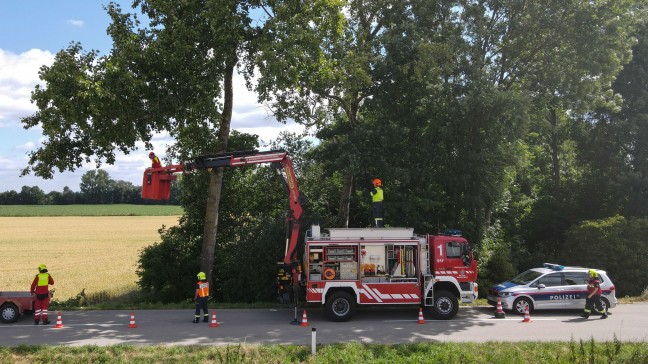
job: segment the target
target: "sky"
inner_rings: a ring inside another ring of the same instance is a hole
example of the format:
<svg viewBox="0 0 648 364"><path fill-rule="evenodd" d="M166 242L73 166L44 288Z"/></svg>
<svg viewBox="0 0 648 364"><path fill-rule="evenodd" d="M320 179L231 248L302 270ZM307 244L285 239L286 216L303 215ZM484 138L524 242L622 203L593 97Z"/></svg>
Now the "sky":
<svg viewBox="0 0 648 364"><path fill-rule="evenodd" d="M23 186L37 186L46 192L62 191L65 186L78 192L81 175L97 167L92 163L72 172L56 172L53 179L47 180L31 175L20 177L21 170L28 166L28 153L39 147L44 139L40 126L24 130L20 119L31 115L37 111L30 98L35 86L40 83L38 72L42 65L51 65L57 52L68 47L71 42L79 42L86 51L96 49L103 55L108 54L112 46L111 38L105 33L110 21L104 7L110 0L0 0L0 192L12 190L20 192ZM255 93L246 90L242 77L236 75L234 85L234 107L232 119L232 130L259 135L261 141L266 143L275 139L281 131L300 132L304 129L293 123L281 124L271 117L267 108L257 103ZM103 164L100 168L106 170L113 180L125 180L139 186L145 168L150 166L147 152L140 143L139 149L126 156L119 154L114 165ZM174 142L162 134L152 139L157 156L163 157L166 146ZM126 11L130 11L131 0L115 0Z"/></svg>

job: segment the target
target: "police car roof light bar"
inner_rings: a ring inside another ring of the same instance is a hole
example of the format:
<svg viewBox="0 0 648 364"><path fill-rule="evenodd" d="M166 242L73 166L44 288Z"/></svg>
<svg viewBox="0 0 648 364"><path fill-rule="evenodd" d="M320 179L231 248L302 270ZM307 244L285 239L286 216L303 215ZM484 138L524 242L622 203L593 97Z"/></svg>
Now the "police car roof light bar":
<svg viewBox="0 0 648 364"><path fill-rule="evenodd" d="M550 263L544 263L543 266L550 269L557 271L560 271L564 269L564 266L558 264Z"/></svg>

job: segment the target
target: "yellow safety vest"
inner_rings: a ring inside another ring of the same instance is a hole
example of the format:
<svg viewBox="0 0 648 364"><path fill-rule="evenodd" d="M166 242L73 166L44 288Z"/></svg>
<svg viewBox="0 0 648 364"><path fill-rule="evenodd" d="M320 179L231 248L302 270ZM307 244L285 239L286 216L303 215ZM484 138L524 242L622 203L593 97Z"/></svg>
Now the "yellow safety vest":
<svg viewBox="0 0 648 364"><path fill-rule="evenodd" d="M37 275L38 277L38 281L37 286L47 286L49 283L49 274L47 273L41 273Z"/></svg>
<svg viewBox="0 0 648 364"><path fill-rule="evenodd" d="M382 202L383 200L383 191L381 187L375 187L376 193L374 194L372 190L371 194L372 198L372 202Z"/></svg>

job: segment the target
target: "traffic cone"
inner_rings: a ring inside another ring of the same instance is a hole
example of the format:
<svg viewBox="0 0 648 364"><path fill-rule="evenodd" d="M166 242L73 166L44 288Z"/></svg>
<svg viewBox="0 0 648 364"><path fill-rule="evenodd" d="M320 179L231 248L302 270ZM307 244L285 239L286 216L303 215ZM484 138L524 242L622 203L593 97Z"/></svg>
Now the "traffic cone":
<svg viewBox="0 0 648 364"><path fill-rule="evenodd" d="M503 310L501 302L501 300L498 296L497 303L497 309L495 313L495 318L505 318L506 316L504 311Z"/></svg>
<svg viewBox="0 0 648 364"><path fill-rule="evenodd" d="M525 310L525 314L524 318L522 322L528 323L532 321L531 320L529 312L529 307L527 306Z"/></svg>
<svg viewBox="0 0 648 364"><path fill-rule="evenodd" d="M135 322L135 320L134 311L132 311L130 319L130 324L129 322L128 328L136 328L138 327Z"/></svg>
<svg viewBox="0 0 648 364"><path fill-rule="evenodd" d="M300 326L304 327L308 327L309 325L307 318L306 311L305 309L303 312L303 314L302 321L300 325Z"/></svg>
<svg viewBox="0 0 648 364"><path fill-rule="evenodd" d="M55 324L54 328L63 328L61 312L58 312L58 315L56 325Z"/></svg>
<svg viewBox="0 0 648 364"><path fill-rule="evenodd" d="M216 312L214 310L212 314L212 319L210 324L209 327L219 327L216 316Z"/></svg>
<svg viewBox="0 0 648 364"><path fill-rule="evenodd" d="M422 308L419 308L419 315L417 323L420 324L425 324L425 322L422 311Z"/></svg>

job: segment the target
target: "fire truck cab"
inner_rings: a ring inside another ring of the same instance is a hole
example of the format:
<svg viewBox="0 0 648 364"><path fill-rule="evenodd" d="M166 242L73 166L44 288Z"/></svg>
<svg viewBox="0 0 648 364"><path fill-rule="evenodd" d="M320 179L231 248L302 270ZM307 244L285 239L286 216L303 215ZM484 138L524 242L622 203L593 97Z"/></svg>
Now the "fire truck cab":
<svg viewBox="0 0 648 364"><path fill-rule="evenodd" d="M322 233L319 226L313 226L306 235L304 257L306 302L320 302L324 307L328 318L333 321L347 321L352 317L357 305L414 305L426 307L435 319L451 319L457 314L459 302L470 303L477 299L477 265L467 240L455 234L441 235L416 235L412 228L328 228L328 234Z"/></svg>

